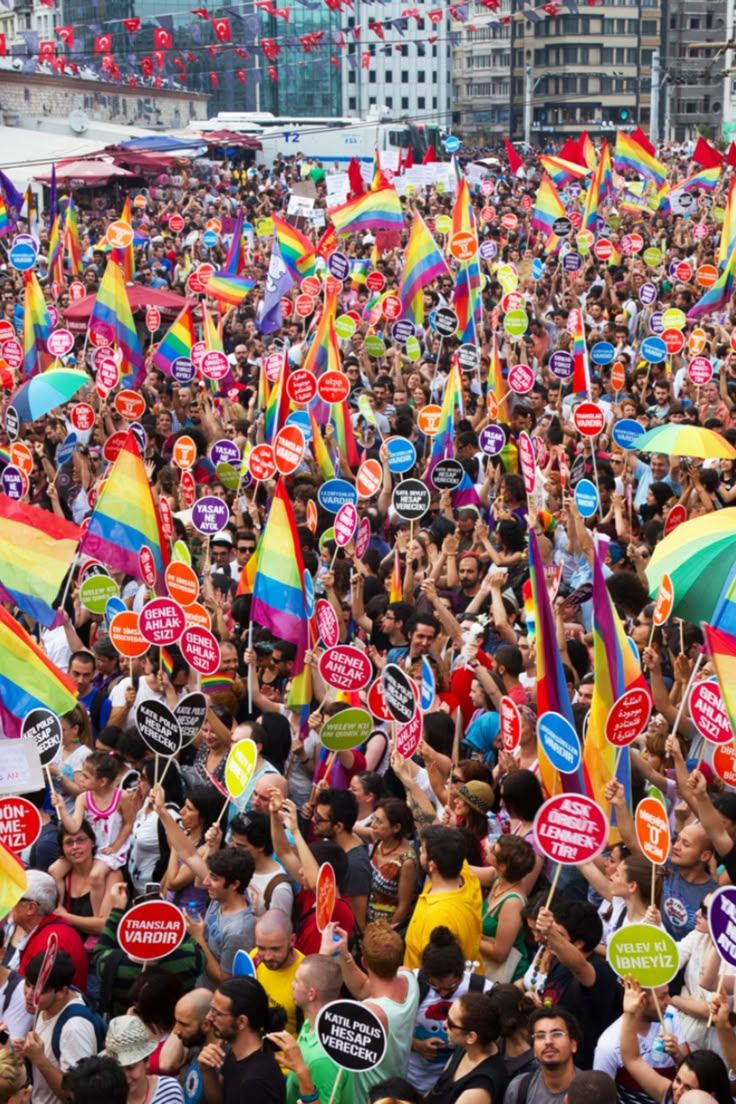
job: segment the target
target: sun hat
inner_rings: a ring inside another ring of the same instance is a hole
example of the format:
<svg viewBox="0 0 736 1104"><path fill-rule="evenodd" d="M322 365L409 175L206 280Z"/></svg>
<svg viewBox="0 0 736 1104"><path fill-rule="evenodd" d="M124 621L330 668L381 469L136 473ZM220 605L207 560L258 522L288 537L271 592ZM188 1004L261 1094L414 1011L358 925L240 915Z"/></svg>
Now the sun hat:
<svg viewBox="0 0 736 1104"><path fill-rule="evenodd" d="M111 1019L106 1036L104 1055L115 1058L122 1067L131 1066L149 1057L156 1048L157 1044L151 1039L145 1026L141 1019L134 1015L122 1015Z"/></svg>

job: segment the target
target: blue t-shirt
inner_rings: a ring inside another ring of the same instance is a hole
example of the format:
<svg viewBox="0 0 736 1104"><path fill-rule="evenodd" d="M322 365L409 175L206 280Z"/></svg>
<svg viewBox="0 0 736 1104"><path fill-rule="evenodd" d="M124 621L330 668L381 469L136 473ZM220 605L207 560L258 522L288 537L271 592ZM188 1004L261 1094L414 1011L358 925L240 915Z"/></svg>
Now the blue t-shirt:
<svg viewBox="0 0 736 1104"><path fill-rule="evenodd" d="M694 929L699 907L707 894L718 888L718 883L709 877L705 882L693 883L687 882L683 877L679 866L667 865L663 888L661 909L663 926L675 940L680 940Z"/></svg>

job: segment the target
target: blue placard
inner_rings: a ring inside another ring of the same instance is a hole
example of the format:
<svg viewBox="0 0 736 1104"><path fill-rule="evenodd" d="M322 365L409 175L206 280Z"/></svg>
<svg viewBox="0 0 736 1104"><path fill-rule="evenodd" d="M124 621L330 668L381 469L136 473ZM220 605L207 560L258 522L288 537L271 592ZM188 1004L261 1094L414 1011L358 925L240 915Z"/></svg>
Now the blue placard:
<svg viewBox="0 0 736 1104"><path fill-rule="evenodd" d="M425 655L422 659L420 697L420 703L421 709L425 711L430 709L435 699L435 676L431 665Z"/></svg>
<svg viewBox="0 0 736 1104"><path fill-rule="evenodd" d="M664 361L667 355L667 348L664 341L660 337L655 336L647 337L641 344L640 351L643 358L650 363L658 363Z"/></svg>
<svg viewBox="0 0 736 1104"><path fill-rule="evenodd" d="M599 365L607 365L612 361L615 355L614 345L606 341L602 341L595 344L590 351L590 357L594 364Z"/></svg>
<svg viewBox="0 0 736 1104"><path fill-rule="evenodd" d="M460 148L461 143L460 139L455 136L449 136L443 140L446 151L450 153L455 152Z"/></svg>
<svg viewBox="0 0 736 1104"><path fill-rule="evenodd" d="M315 605L315 593L313 580L309 571L305 568L303 576L303 580L305 596L305 607L308 619L314 615Z"/></svg>
<svg viewBox="0 0 736 1104"><path fill-rule="evenodd" d="M438 311L434 310L429 313L428 318L428 323L432 332L436 331L436 324L437 312Z"/></svg>
<svg viewBox="0 0 736 1104"><path fill-rule="evenodd" d="M305 443L309 444L312 439L312 429L310 417L308 411L302 410L294 411L287 416L285 424L297 424L302 431L305 439Z"/></svg>
<svg viewBox="0 0 736 1104"><path fill-rule="evenodd" d="M404 438L396 437L384 442L389 454L388 466L390 471L396 474L401 474L410 470L416 464L416 451L412 443Z"/></svg>
<svg viewBox="0 0 736 1104"><path fill-rule="evenodd" d="M55 460L58 468L71 458L77 443L77 433L71 432L65 439L56 451Z"/></svg>
<svg viewBox="0 0 736 1104"><path fill-rule="evenodd" d="M333 479L323 483L318 492L318 501L322 507L335 515L343 504L349 502L355 505L358 501L357 490L353 485L344 480L338 479Z"/></svg>
<svg viewBox="0 0 736 1104"><path fill-rule="evenodd" d="M636 443L639 437L643 435L645 431L644 427L634 419L621 419L616 422L612 431L612 437L615 443L621 448L625 450L629 450L636 447Z"/></svg>
<svg viewBox="0 0 736 1104"><path fill-rule="evenodd" d="M560 714L550 711L539 718L537 724L537 737L552 766L562 773L571 774L577 771L581 762L581 753L580 744L575 730L568 720Z"/></svg>
<svg viewBox="0 0 736 1104"><path fill-rule="evenodd" d="M9 251L8 259L13 268L19 271L26 271L32 269L36 262L37 252L29 242L25 241L16 241Z"/></svg>
<svg viewBox="0 0 736 1104"><path fill-rule="evenodd" d="M111 596L108 600L105 607L105 618L108 628L112 620L117 613L126 611L127 607L122 599L117 596Z"/></svg>
<svg viewBox="0 0 736 1104"><path fill-rule="evenodd" d="M234 977L256 977L256 970L253 960L247 952L241 949L236 952L233 962L233 968L232 972Z"/></svg>
<svg viewBox="0 0 736 1104"><path fill-rule="evenodd" d="M212 248L218 244L219 238L218 234L213 230L205 230L202 236L202 243L207 249Z"/></svg>
<svg viewBox="0 0 736 1104"><path fill-rule="evenodd" d="M539 280L542 278L544 271L544 267L543 262L539 258L535 258L532 262L532 276L534 280Z"/></svg>
<svg viewBox="0 0 736 1104"><path fill-rule="evenodd" d="M576 484L575 491L575 503L582 518L590 518L595 514L599 504L599 498L596 486L593 482L587 479L582 479Z"/></svg>

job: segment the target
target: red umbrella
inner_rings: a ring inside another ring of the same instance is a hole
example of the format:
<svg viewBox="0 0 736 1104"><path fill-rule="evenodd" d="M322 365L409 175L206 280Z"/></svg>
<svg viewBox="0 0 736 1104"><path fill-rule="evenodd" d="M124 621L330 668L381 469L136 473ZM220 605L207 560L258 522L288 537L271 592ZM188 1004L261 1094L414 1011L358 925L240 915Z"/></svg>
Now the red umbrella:
<svg viewBox="0 0 736 1104"><path fill-rule="evenodd" d="M158 307L163 319L173 320L183 308L185 301L184 297L176 293L135 284L126 285L126 290L131 308L134 314L144 314L149 307ZM63 313L70 330L77 332L83 332L91 315L97 294L92 294L70 304Z"/></svg>
<svg viewBox="0 0 736 1104"><path fill-rule="evenodd" d="M82 186L108 183L111 178L130 178L136 175L109 161L77 160L57 165L56 176L58 183L78 183ZM51 178L50 173L33 178L38 182L50 184Z"/></svg>

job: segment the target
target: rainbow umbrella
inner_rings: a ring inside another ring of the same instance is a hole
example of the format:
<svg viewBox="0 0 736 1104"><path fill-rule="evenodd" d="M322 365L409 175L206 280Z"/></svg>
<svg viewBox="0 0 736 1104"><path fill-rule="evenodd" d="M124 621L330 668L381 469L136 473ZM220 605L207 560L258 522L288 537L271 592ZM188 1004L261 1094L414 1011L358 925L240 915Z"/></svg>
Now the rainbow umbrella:
<svg viewBox="0 0 736 1104"><path fill-rule="evenodd" d="M651 598L657 595L664 573L671 577L674 593L673 614L695 624L705 621L714 624L722 612L727 593L736 574L736 508L732 507L697 517L682 523L656 546L646 571Z"/></svg>
<svg viewBox="0 0 736 1104"><path fill-rule="evenodd" d="M681 456L708 459L736 459L736 450L721 435L710 429L682 424L667 424L653 428L641 436L636 440L636 449L640 451L659 452L671 456Z"/></svg>
<svg viewBox="0 0 736 1104"><path fill-rule="evenodd" d="M62 368L52 368L33 377L25 383L10 397L9 406L15 409L18 419L21 424L35 421L53 409L68 402L82 387L91 383L91 379L85 371Z"/></svg>

